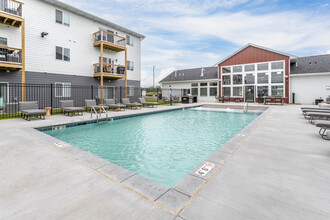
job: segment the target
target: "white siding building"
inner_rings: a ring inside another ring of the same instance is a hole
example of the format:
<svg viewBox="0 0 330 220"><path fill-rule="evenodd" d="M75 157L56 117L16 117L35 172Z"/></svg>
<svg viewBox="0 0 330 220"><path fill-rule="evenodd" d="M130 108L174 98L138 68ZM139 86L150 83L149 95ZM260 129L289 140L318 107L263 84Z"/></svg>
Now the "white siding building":
<svg viewBox="0 0 330 220"><path fill-rule="evenodd" d="M141 78L141 42L145 36L120 26L56 0L22 0L22 6L11 0L0 0L0 45L0 49L3 56L0 60L0 83L54 83L58 82L78 85L113 86L132 86L139 87ZM20 58L15 64L9 59L11 48L16 48L26 54L24 59ZM20 17L21 7L24 11ZM19 22L26 23L18 26ZM103 54L103 62L100 58ZM13 23L17 17L17 22Z"/></svg>

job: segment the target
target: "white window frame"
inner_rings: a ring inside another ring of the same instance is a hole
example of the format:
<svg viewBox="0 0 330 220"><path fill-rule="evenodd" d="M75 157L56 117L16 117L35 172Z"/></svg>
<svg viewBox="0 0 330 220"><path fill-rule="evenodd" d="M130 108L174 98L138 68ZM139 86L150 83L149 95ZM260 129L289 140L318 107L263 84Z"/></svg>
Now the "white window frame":
<svg viewBox="0 0 330 220"><path fill-rule="evenodd" d="M71 97L71 83L59 82L55 82L55 97L61 97L66 98ZM57 85L60 84L62 85L62 95L57 95ZM69 92L70 93L66 94L67 93L66 89L70 89L68 90Z"/></svg>
<svg viewBox="0 0 330 220"><path fill-rule="evenodd" d="M130 89L127 90L127 96L134 96L134 86L128 86L126 87Z"/></svg>
<svg viewBox="0 0 330 220"><path fill-rule="evenodd" d="M130 35L126 35L126 44L132 46L134 46L134 40L132 36Z"/></svg>
<svg viewBox="0 0 330 220"><path fill-rule="evenodd" d="M55 60L60 60L68 62L72 61L71 60L71 50L70 48L66 48L59 46L55 46ZM56 54L57 56L56 52L57 54L56 48L58 48L56 47L61 48L61 59L57 59ZM69 51L69 60L65 60L64 57L65 57L64 55L64 51L67 50Z"/></svg>
<svg viewBox="0 0 330 220"><path fill-rule="evenodd" d="M55 23L60 24L65 26L70 27L71 21L71 17L70 13L64 11L59 9L55 9ZM56 14L57 16L57 11L61 12L62 13L62 17L61 22L57 22ZM65 17L68 18L69 22L70 23L65 23Z"/></svg>
<svg viewBox="0 0 330 220"><path fill-rule="evenodd" d="M211 96L211 91L210 93L211 88L214 89L212 88L216 88L216 95L214 96L218 96L219 92L218 94L218 88L219 88L218 84L219 86L218 82L209 82L208 85L209 85L208 88L208 96L212 97ZM217 85L216 86L212 85L211 87L211 83L217 83Z"/></svg>
<svg viewBox="0 0 330 220"><path fill-rule="evenodd" d="M127 70L134 71L134 61L127 61Z"/></svg>

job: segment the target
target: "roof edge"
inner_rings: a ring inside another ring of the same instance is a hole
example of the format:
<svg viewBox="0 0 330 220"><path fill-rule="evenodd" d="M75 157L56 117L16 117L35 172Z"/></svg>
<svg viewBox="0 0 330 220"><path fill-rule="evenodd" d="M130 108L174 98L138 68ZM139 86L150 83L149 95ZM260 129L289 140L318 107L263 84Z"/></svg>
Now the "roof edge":
<svg viewBox="0 0 330 220"><path fill-rule="evenodd" d="M291 58L289 59L297 58L297 56L289 54L275 50L261 46L255 44L249 43L247 44L241 48L230 55L226 57L220 61L213 65L213 67L215 67L219 65L221 63L227 60L235 55L241 51L245 49L250 46L265 50L279 54L283 55L288 56Z"/></svg>
<svg viewBox="0 0 330 220"><path fill-rule="evenodd" d="M70 5L61 1L57 0L41 0L41 1L60 7L65 9L69 11L77 14L87 18L95 21L122 31L126 33L130 34L139 38L142 40L147 36L145 36L143 35L124 27L111 22L105 19L99 17L90 13L77 8Z"/></svg>

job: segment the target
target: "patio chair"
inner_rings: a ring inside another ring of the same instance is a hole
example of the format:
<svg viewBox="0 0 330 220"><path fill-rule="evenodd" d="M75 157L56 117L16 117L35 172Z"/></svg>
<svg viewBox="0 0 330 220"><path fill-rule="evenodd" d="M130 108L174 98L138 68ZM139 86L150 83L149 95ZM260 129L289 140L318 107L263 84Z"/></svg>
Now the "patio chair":
<svg viewBox="0 0 330 220"><path fill-rule="evenodd" d="M314 113L318 112L319 113L330 113L330 109L324 108L310 108L312 109L305 108L307 109L302 109L302 112L305 118L307 119L310 117L306 114L309 113L314 112Z"/></svg>
<svg viewBox="0 0 330 220"><path fill-rule="evenodd" d="M131 103L129 100L129 98L122 98L122 103L128 107L134 108L133 107L135 108L133 109L137 109L138 107L141 108L142 106L142 104L140 103Z"/></svg>
<svg viewBox="0 0 330 220"><path fill-rule="evenodd" d="M19 104L19 108L21 113L23 117L23 119L30 121L32 116L36 116L35 117L43 120L45 119L44 115L46 115L46 111L44 110L40 110L38 106L38 102L36 101L29 101L27 102L20 102Z"/></svg>
<svg viewBox="0 0 330 220"><path fill-rule="evenodd" d="M145 98L139 98L140 103L144 106L150 106L154 107L158 105L160 104L157 102L146 102Z"/></svg>
<svg viewBox="0 0 330 220"><path fill-rule="evenodd" d="M119 110L124 109L125 110L126 105L120 104L121 103L116 104L114 99L104 99L104 101L105 105L111 109L112 108L114 112L116 109Z"/></svg>
<svg viewBox="0 0 330 220"><path fill-rule="evenodd" d="M79 114L77 115L83 115L83 112L85 109L81 107L74 107L73 102L73 100L60 100L60 109L64 112L64 116L67 112L69 117L70 115L71 117L77 113Z"/></svg>
<svg viewBox="0 0 330 220"><path fill-rule="evenodd" d="M307 111L306 116L310 117L308 119L310 123L314 123L312 122L317 119L320 120L329 120L330 118L330 113L326 112L322 113L324 112L308 112Z"/></svg>
<svg viewBox="0 0 330 220"><path fill-rule="evenodd" d="M330 121L329 121L318 120L314 122L315 126L320 128L319 133L323 139L328 140L330 140L330 131L327 132L327 130L330 130Z"/></svg>

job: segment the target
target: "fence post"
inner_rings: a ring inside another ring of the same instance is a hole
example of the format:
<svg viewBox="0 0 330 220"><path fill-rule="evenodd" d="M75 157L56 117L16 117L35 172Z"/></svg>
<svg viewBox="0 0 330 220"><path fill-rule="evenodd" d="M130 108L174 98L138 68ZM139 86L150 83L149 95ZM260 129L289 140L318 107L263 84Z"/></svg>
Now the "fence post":
<svg viewBox="0 0 330 220"><path fill-rule="evenodd" d="M50 96L51 104L50 102L51 106L50 105L51 108L51 113L52 115L53 107L53 84L50 84Z"/></svg>
<svg viewBox="0 0 330 220"><path fill-rule="evenodd" d="M91 85L91 99L93 99L93 85Z"/></svg>

